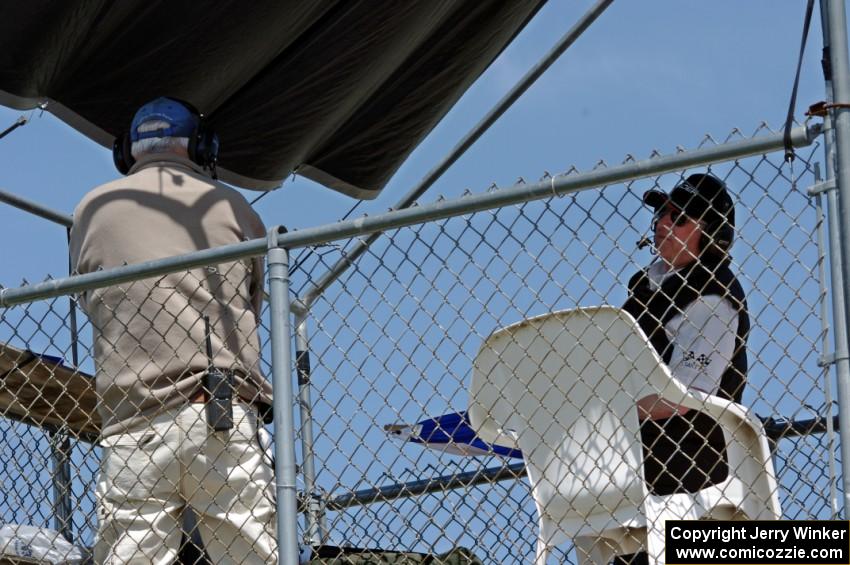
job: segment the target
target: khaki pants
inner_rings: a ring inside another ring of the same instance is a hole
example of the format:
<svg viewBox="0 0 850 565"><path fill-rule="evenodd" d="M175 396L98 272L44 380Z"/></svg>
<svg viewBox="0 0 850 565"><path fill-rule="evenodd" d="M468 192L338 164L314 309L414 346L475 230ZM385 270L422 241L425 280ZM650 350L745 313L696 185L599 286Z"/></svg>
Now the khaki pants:
<svg viewBox="0 0 850 565"><path fill-rule="evenodd" d="M145 428L104 438L101 471L97 486L99 526L95 546L95 562L101 564L171 564L176 557L181 540L181 513L186 504L194 510L205 548L213 564L276 563L275 520L273 473L266 455L259 444L257 415L255 410L244 404L233 405L234 427L229 431L214 432L207 427L203 404L189 404L156 416Z"/></svg>

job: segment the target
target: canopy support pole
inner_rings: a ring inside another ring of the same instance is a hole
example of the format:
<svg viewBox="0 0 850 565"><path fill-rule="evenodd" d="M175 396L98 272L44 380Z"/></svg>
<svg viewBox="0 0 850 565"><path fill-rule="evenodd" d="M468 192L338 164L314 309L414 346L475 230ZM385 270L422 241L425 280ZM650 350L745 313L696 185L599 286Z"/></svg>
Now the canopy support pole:
<svg viewBox="0 0 850 565"><path fill-rule="evenodd" d="M302 471L306 495L306 508L307 536L314 545L323 544L327 537L326 517L323 506L323 499L317 490L316 484L315 458L311 390L311 369L309 335L306 312L297 312L295 318L296 344L296 367L299 388L298 401L300 416L300 428L302 451Z"/></svg>
<svg viewBox="0 0 850 565"><path fill-rule="evenodd" d="M529 70L524 76L461 140L440 163L436 166L391 209L394 210L408 208L438 180L513 104L583 33L605 10L614 0L598 0L540 61ZM361 240L305 293L302 299L306 309L365 252L379 237L382 233L376 232Z"/></svg>
<svg viewBox="0 0 850 565"><path fill-rule="evenodd" d="M277 535L280 565L299 565L299 544L297 536L297 504L293 394L291 367L291 343L292 337L289 316L289 255L287 249L279 246L278 238L280 231L276 226L269 230L267 259L269 275L270 314L273 385L273 406L275 437L275 466Z"/></svg>
<svg viewBox="0 0 850 565"><path fill-rule="evenodd" d="M833 106L829 111L835 137L835 177L838 189L839 218L850 218L850 64L848 60L848 43L844 1L829 0L821 2L825 46L828 46ZM850 228L845 221L839 221L837 227L840 243L841 260L839 264L832 264L830 269L840 269L843 280L840 287L832 287L836 306L840 306L843 299L843 311L836 316L835 346L837 374L839 414L843 416L850 412L850 371L848 367L848 338L846 329L850 320L850 287L846 284L850 277ZM839 431L842 461L850 461L850 418L842 416L839 420ZM845 464L842 471L845 519L850 508L850 469ZM827 167L827 179L833 172L831 167ZM839 324L844 332L839 336Z"/></svg>

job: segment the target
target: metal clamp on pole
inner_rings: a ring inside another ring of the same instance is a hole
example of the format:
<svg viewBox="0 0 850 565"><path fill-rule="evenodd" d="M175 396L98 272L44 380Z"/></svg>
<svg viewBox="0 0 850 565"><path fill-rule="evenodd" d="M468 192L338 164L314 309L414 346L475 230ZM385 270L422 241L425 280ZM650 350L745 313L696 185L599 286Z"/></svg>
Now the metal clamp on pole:
<svg viewBox="0 0 850 565"><path fill-rule="evenodd" d="M279 246L279 235L287 231L281 226L274 226L268 232L268 249L267 256L268 268L272 364L272 381L274 393L273 407L275 438L275 460L277 528L279 559L280 565L297 565L299 561L299 549L297 535L297 504L293 394L291 367L291 343L292 337L289 316L290 309L289 288L289 255L287 250Z"/></svg>
<svg viewBox="0 0 850 565"><path fill-rule="evenodd" d="M810 196L816 196L836 189L837 187L833 178L825 181L816 183L807 189L807 194Z"/></svg>
<svg viewBox="0 0 850 565"><path fill-rule="evenodd" d="M826 367L835 364L839 362L846 361L850 360L847 354L839 355L834 352L824 353L818 360L816 364L820 367Z"/></svg>

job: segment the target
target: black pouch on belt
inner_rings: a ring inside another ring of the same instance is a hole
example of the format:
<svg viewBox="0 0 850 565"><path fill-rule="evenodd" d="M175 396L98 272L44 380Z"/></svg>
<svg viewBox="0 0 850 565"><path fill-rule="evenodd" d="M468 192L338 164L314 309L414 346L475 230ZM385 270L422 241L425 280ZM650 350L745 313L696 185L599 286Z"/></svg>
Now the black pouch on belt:
<svg viewBox="0 0 850 565"><path fill-rule="evenodd" d="M212 367L203 375L203 385L206 397L205 409L208 425L215 431L225 431L233 428L233 412L232 408L233 398L233 385L231 372Z"/></svg>

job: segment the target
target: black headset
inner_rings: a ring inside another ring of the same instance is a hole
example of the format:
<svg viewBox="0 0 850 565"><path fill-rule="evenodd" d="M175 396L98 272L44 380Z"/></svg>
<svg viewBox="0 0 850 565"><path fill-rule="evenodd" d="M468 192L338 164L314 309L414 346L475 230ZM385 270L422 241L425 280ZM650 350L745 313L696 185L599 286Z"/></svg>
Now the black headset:
<svg viewBox="0 0 850 565"><path fill-rule="evenodd" d="M210 169L213 179L217 178L216 168L219 151L219 139L217 133L208 124L204 116L191 104L178 98L168 97L170 99L184 106L198 117L198 123L190 136L187 149L190 160L205 169ZM118 135L113 144L113 160L118 172L127 175L135 163L135 159L131 153L132 142L129 130Z"/></svg>
<svg viewBox="0 0 850 565"><path fill-rule="evenodd" d="M732 245L734 238L734 228L725 217L710 223L707 223L700 238L700 250L703 255L719 257L724 257L728 252ZM731 212L734 220L734 208Z"/></svg>
<svg viewBox="0 0 850 565"><path fill-rule="evenodd" d="M735 208L724 182L710 173L690 175L685 181L696 189L701 184L706 182L714 186L715 196L711 198L710 205L715 212L714 217L711 221L707 221L700 236L699 247L701 256L722 259L726 257L734 239ZM701 178L693 183L692 179L697 176ZM716 201L722 193L721 202ZM717 207L718 203L722 207Z"/></svg>

